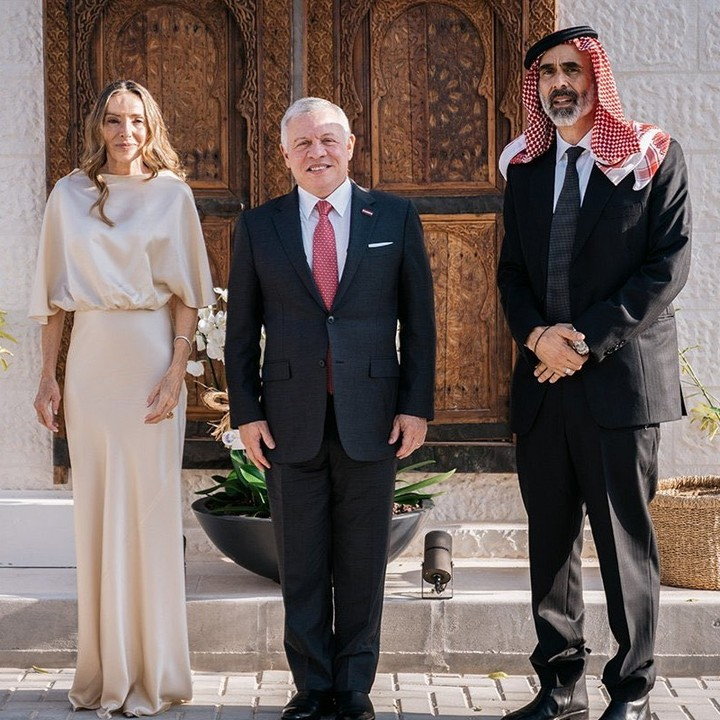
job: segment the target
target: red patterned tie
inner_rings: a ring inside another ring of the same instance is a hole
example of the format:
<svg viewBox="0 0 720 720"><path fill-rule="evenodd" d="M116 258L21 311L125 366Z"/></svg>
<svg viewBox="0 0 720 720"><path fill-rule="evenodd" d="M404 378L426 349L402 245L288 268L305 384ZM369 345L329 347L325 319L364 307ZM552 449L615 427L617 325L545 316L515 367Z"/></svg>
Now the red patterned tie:
<svg viewBox="0 0 720 720"><path fill-rule="evenodd" d="M336 243L334 229L328 217L329 213L332 209L332 205L326 200L319 200L316 205L319 216L318 222L313 235L312 268L313 276L327 311L331 308L338 286L338 269ZM327 387L329 393L333 392L331 357L329 346L326 359Z"/></svg>

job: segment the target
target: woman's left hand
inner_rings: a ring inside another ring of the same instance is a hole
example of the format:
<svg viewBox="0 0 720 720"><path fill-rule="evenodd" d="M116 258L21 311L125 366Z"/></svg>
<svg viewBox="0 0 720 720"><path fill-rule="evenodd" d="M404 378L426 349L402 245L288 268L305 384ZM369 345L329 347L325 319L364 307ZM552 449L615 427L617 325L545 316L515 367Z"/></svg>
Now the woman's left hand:
<svg viewBox="0 0 720 720"><path fill-rule="evenodd" d="M184 368L172 365L160 381L152 390L147 399L147 407L153 407L144 419L145 424L155 424L172 417L172 411L177 406L184 379Z"/></svg>

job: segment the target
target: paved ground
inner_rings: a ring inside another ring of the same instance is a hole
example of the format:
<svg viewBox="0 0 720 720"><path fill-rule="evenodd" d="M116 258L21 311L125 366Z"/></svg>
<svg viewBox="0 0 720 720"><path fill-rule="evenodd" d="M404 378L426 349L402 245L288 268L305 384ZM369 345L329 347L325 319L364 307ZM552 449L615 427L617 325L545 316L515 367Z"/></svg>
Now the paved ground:
<svg viewBox="0 0 720 720"><path fill-rule="evenodd" d="M499 669L516 676L530 671L527 658L536 642L530 610L529 573L526 560L460 559L454 565L454 599L422 599L421 594L421 568L419 560L394 561L388 569L383 617L380 666L383 672L424 672L430 670L461 673L490 673ZM282 642L283 609L279 586L226 560L188 561L187 575L189 636L193 668L211 672L244 672L264 668L286 668ZM74 667L77 638L76 574L72 568L0 568L0 667ZM660 674L670 677L720 675L720 592L662 587L660 597L656 654ZM600 574L595 563L583 568L586 641L593 650L588 672L602 673L603 660L615 653L616 646L608 627L605 601Z"/></svg>
<svg viewBox="0 0 720 720"><path fill-rule="evenodd" d="M496 679L483 675L414 674L396 673L378 675L372 696L379 720L429 720L435 717L451 720L499 718L506 712L527 702L536 688L536 678L511 675ZM192 702L167 712L163 717L174 720L276 720L282 707L292 692L289 673L285 671L267 671L254 673L219 674L213 673L194 673L194 698ZM66 696L73 677L73 669L43 671L0 668L0 720L93 720L94 712L71 713ZM654 720L720 720L720 676L691 678L660 678L651 696ZM588 677L592 720L598 718L608 698L596 677Z"/></svg>

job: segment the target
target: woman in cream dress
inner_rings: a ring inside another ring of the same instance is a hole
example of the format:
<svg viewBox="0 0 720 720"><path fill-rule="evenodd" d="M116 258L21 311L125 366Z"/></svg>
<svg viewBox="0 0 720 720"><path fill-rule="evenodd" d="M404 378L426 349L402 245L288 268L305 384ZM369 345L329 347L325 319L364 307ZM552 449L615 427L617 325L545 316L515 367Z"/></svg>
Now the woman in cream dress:
<svg viewBox="0 0 720 720"><path fill-rule="evenodd" d="M30 316L44 325L42 335L43 369L35 405L39 421L54 432L61 397L55 372L65 312L75 312L65 377L64 404L74 492L78 588L78 658L75 679L69 697L74 708L92 708L102 718L117 710L133 716L155 714L192 696L185 603L180 484L186 397L184 377L199 308L215 301L207 256L192 192L185 182L177 155L170 145L158 106L145 88L128 81L112 83L102 92L87 120L82 168L59 180L49 197L45 213Z"/></svg>

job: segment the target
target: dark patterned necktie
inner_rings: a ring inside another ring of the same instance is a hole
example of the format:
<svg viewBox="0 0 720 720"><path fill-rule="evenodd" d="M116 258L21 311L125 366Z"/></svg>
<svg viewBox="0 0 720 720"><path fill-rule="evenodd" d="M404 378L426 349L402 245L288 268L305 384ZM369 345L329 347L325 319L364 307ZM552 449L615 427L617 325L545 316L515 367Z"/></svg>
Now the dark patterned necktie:
<svg viewBox="0 0 720 720"><path fill-rule="evenodd" d="M546 299L546 320L550 324L571 322L570 294L569 289L569 271L580 209L580 199L579 180L576 165L578 159L585 149L581 147L569 147L566 152L567 164L563 185L556 206L551 225L549 245Z"/></svg>

